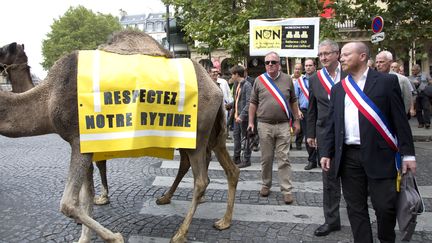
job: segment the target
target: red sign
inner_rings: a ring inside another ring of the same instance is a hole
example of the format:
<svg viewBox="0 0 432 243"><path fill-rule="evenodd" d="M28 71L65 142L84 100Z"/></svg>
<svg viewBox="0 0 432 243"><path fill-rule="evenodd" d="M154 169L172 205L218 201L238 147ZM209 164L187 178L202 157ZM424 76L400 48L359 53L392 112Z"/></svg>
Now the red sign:
<svg viewBox="0 0 432 243"><path fill-rule="evenodd" d="M327 7L329 5L334 3L334 0L321 0L319 1L323 2L323 10L320 16L324 18L331 18L333 17L335 13L334 14L334 9Z"/></svg>
<svg viewBox="0 0 432 243"><path fill-rule="evenodd" d="M381 16L377 16L373 19L372 24L372 30L374 33L378 33L382 31L384 26L384 21L382 17Z"/></svg>

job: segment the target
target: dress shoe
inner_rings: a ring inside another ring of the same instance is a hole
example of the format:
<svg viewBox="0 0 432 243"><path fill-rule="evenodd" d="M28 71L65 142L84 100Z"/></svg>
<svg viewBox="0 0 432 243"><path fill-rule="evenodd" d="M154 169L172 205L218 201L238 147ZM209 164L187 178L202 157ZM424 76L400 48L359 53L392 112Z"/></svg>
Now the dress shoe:
<svg viewBox="0 0 432 243"><path fill-rule="evenodd" d="M315 162L310 162L309 160L308 165L307 164L304 168L304 170L310 170L314 168L317 168L317 163Z"/></svg>
<svg viewBox="0 0 432 243"><path fill-rule="evenodd" d="M292 204L294 200L292 194L284 194L283 197L285 204Z"/></svg>
<svg viewBox="0 0 432 243"><path fill-rule="evenodd" d="M425 124L425 128L428 129L430 128L430 124Z"/></svg>
<svg viewBox="0 0 432 243"><path fill-rule="evenodd" d="M338 231L342 228L339 226L332 226L328 224L324 224L320 226L314 231L314 235L317 236L325 236L334 231Z"/></svg>
<svg viewBox="0 0 432 243"><path fill-rule="evenodd" d="M418 128L423 128L424 126L424 124L420 124L419 123Z"/></svg>
<svg viewBox="0 0 432 243"><path fill-rule="evenodd" d="M241 160L240 157L234 157L233 160L236 165L237 165L241 164Z"/></svg>
<svg viewBox="0 0 432 243"><path fill-rule="evenodd" d="M238 163L237 166L238 168L242 168L246 167L251 166L251 164L250 160L244 160L246 161L242 161L239 165Z"/></svg>
<svg viewBox="0 0 432 243"><path fill-rule="evenodd" d="M302 150L302 146L300 145L296 145L296 150Z"/></svg>
<svg viewBox="0 0 432 243"><path fill-rule="evenodd" d="M260 195L263 197L267 197L269 195L270 191L270 189L264 186L263 186L260 191Z"/></svg>

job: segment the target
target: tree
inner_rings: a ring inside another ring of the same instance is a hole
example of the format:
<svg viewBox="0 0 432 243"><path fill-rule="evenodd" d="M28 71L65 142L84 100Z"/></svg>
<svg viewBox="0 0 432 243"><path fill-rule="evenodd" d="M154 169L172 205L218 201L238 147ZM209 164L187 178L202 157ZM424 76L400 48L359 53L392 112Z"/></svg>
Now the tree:
<svg viewBox="0 0 432 243"><path fill-rule="evenodd" d="M296 17L317 17L322 11L322 1L310 0L207 0L163 0L164 3L174 6L178 20L186 33L186 37L188 42L198 41L206 44L205 46L196 48L199 53L207 53L217 48L221 47L227 49L234 58L238 60L248 55L249 39L249 19L287 18ZM334 37L337 32L332 21L324 19L321 23L321 37Z"/></svg>
<svg viewBox="0 0 432 243"><path fill-rule="evenodd" d="M384 0L380 1L362 0L347 0L335 2L331 7L335 9L336 14L335 17L338 21L343 22L347 20L355 20L357 28L364 30L371 30L371 21L376 16L382 16L384 20L385 41L380 42L380 47L385 48L391 48L397 50L405 50L412 48L416 48L421 50L426 42L430 42L432 38L432 2L429 0L419 0L413 1L405 0ZM406 56L399 54L399 57L405 58ZM403 53L409 53L405 51Z"/></svg>
<svg viewBox="0 0 432 243"><path fill-rule="evenodd" d="M41 64L46 71L54 64L54 62L63 55L69 53L74 50L87 49L87 50L96 49L98 45L106 42L108 36L112 33L121 29L121 25L118 19L110 14L106 15L99 13L96 14L82 6L75 7L77 8L70 7L63 16L53 22L51 26L51 32L47 34L47 39L43 40L42 47L42 52L44 60Z"/></svg>

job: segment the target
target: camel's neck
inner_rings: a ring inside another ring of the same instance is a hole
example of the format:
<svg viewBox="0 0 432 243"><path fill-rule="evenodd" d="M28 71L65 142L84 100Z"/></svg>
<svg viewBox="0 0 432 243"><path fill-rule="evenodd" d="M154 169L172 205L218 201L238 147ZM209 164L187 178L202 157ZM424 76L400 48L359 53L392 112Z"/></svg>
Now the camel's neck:
<svg viewBox="0 0 432 243"><path fill-rule="evenodd" d="M12 92L17 93L25 92L26 91L34 87L34 85L32 81L29 66L26 64L20 64L18 65L13 67L9 69L8 74L9 72L9 78L11 82L12 86Z"/></svg>
<svg viewBox="0 0 432 243"><path fill-rule="evenodd" d="M52 126L48 112L47 101L49 98L40 86L40 85L24 93L0 92L0 134L9 137L16 137L33 136L51 133L55 130Z"/></svg>

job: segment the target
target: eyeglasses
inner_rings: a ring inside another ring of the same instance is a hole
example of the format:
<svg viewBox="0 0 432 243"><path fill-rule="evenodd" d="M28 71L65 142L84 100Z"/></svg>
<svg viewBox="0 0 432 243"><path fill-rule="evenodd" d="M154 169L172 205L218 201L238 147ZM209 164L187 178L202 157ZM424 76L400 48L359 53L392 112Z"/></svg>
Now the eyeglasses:
<svg viewBox="0 0 432 243"><path fill-rule="evenodd" d="M265 65L271 65L269 64L275 65L279 63L278 61L265 61Z"/></svg>
<svg viewBox="0 0 432 243"><path fill-rule="evenodd" d="M327 57L331 54L336 52L337 51L332 51L330 52L326 52L318 53L318 57L324 57L322 56Z"/></svg>

